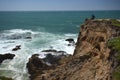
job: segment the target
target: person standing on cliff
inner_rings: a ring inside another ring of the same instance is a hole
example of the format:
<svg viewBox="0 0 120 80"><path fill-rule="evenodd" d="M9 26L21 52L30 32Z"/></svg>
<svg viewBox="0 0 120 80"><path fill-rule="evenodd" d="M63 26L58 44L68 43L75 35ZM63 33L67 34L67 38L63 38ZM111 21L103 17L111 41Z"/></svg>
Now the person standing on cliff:
<svg viewBox="0 0 120 80"><path fill-rule="evenodd" d="M93 20L95 19L95 15L93 13L91 16L92 21Z"/></svg>

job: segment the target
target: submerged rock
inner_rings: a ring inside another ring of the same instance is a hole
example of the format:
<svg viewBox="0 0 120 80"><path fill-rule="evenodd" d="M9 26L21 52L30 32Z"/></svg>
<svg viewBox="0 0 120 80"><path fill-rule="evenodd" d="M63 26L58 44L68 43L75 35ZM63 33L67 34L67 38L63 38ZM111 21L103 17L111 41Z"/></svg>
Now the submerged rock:
<svg viewBox="0 0 120 80"><path fill-rule="evenodd" d="M12 51L16 51L20 49L21 49L21 45L17 45L16 47L12 49Z"/></svg>
<svg viewBox="0 0 120 80"><path fill-rule="evenodd" d="M6 53L8 54L0 54L0 65L4 60L9 59L13 59L15 55L10 53Z"/></svg>

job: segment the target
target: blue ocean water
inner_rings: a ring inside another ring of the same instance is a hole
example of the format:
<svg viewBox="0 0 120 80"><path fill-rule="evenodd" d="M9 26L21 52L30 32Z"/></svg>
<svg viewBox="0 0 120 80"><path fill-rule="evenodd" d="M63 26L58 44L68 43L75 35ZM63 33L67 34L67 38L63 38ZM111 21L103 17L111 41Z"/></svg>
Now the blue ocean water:
<svg viewBox="0 0 120 80"><path fill-rule="evenodd" d="M64 40L68 38L72 38L76 41L77 40L77 36L80 29L80 25L83 24L83 23L86 18L90 18L93 13L96 17L101 19L102 18L109 19L111 18L120 19L120 11L16 11L8 12L6 11L2 12L1 10L0 15L0 54L11 53L15 54L16 55L14 59L12 60L7 60L3 62L0 66L0 76L4 76L11 77L15 80L29 80L26 67L26 63L27 63L32 54L36 54L37 53L41 55L41 58L43 54L40 52L43 50L49 49L52 47L53 49L65 51L69 54L73 54L74 48L76 47L72 46L68 46L68 42L67 42ZM17 45L21 45L21 49L17 51L12 51L12 49ZM27 39L27 37L31 37L31 39Z"/></svg>
<svg viewBox="0 0 120 80"><path fill-rule="evenodd" d="M45 31L53 33L77 33L79 31L79 27L78 26L84 22L85 18L90 18L93 13L96 17L97 18L115 18L120 19L120 11L50 11L52 12L48 11L49 12L45 11L38 11L34 12L30 11L25 11L21 12L19 11L17 12L0 12L0 31L4 30L15 29L30 29L35 31L38 30Z"/></svg>

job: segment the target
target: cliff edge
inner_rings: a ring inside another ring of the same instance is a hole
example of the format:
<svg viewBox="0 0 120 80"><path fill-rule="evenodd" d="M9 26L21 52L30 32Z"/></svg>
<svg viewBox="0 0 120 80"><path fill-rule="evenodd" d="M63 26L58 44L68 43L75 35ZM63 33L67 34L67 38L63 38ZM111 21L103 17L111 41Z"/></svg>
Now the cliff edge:
<svg viewBox="0 0 120 80"><path fill-rule="evenodd" d="M30 72L31 76L31 80L112 80L113 78L113 76L112 75L115 69L115 68L119 66L119 61L117 61L114 55L119 52L116 50L113 51L113 47L110 45L109 47L108 45L110 40L120 36L120 29L119 22L114 20L91 20L92 19L85 21L85 23L79 28L81 28L79 33L78 38L76 45L75 51L73 56L69 56L61 59L57 65L53 66L52 65L50 66L47 65L37 58L37 61L33 55L32 57L31 57L27 65L28 67L28 72ZM40 65L44 65L42 66L36 66L35 64ZM33 68L30 67L32 64ZM35 59L36 61L34 61ZM39 63L41 64L38 64Z"/></svg>

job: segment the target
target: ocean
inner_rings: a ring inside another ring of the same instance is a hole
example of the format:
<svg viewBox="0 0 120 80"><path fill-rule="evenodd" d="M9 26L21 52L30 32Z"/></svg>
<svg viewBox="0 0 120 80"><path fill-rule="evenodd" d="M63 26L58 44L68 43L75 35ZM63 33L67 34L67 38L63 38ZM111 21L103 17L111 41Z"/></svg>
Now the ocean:
<svg viewBox="0 0 120 80"><path fill-rule="evenodd" d="M86 18L90 18L93 13L96 17L97 18L104 19L102 18L108 19L112 18L116 19L120 19L120 11L0 11L0 54L11 53L16 55L13 60L5 60L0 66L0 76L4 76L13 78L15 80L29 80L28 76L30 75L27 73L26 64L31 56L31 55L36 54L40 54L42 58L43 54L40 52L43 50L52 49L50 48L55 49L59 51L65 51L69 54L73 54L75 46L68 46L68 42L65 41L65 39L72 38L76 41L75 42L77 41L77 37L80 30L80 25L83 24L83 23ZM21 49L17 51L12 51L12 49L17 45L21 45ZM30 39L26 38L28 37L32 39Z"/></svg>

